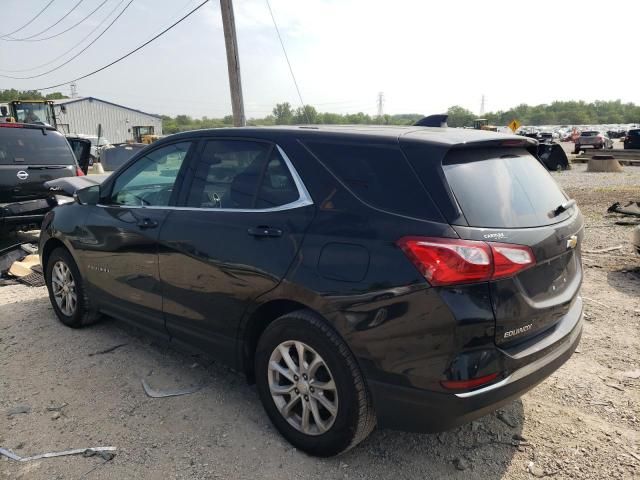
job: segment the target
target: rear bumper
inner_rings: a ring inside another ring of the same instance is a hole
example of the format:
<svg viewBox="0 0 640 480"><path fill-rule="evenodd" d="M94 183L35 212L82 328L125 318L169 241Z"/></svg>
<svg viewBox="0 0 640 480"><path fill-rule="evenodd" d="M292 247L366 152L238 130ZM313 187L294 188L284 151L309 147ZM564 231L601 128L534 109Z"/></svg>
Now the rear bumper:
<svg viewBox="0 0 640 480"><path fill-rule="evenodd" d="M551 345L542 348L535 354L530 355L531 361L526 363L524 358L518 358L519 368L509 373L507 377L497 383L469 392L455 394L435 392L374 381L369 382L380 426L393 429L418 432L435 432L447 430L492 412L501 406L519 397L548 377L569 359L579 343L582 331L582 301L576 304L578 318L566 318L570 325L570 331L561 331L562 336Z"/></svg>

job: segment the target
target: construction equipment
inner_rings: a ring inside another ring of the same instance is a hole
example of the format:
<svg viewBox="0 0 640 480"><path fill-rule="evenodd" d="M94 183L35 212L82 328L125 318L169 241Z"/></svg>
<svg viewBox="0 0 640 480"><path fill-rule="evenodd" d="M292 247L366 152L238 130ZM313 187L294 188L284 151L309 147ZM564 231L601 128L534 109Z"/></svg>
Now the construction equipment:
<svg viewBox="0 0 640 480"><path fill-rule="evenodd" d="M54 102L50 100L15 100L0 106L1 121L7 122L28 123L42 123L50 125L57 129L57 121L54 109Z"/></svg>
<svg viewBox="0 0 640 480"><path fill-rule="evenodd" d="M159 139L159 136L155 135L154 126L132 126L133 137L135 142L140 143L149 144Z"/></svg>
<svg viewBox="0 0 640 480"><path fill-rule="evenodd" d="M473 128L477 130L481 130L497 132L497 127L489 125L487 119L483 118L479 118L474 120Z"/></svg>

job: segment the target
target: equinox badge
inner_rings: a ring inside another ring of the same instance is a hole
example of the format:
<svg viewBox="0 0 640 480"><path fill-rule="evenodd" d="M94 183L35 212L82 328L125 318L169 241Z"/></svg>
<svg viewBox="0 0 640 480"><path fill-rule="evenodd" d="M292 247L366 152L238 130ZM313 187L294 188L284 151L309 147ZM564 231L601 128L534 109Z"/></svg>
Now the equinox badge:
<svg viewBox="0 0 640 480"><path fill-rule="evenodd" d="M578 241L578 237L575 235L573 235L567 239L567 249L574 249L577 245Z"/></svg>

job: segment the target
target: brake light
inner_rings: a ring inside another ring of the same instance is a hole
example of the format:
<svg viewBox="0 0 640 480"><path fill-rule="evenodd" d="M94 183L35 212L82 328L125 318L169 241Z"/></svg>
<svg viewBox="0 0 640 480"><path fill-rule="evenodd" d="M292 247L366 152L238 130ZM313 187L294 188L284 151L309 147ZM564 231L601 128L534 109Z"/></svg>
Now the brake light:
<svg viewBox="0 0 640 480"><path fill-rule="evenodd" d="M0 127L5 128L25 128L25 126L23 124L10 122L3 122L5 123L0 123Z"/></svg>
<svg viewBox="0 0 640 480"><path fill-rule="evenodd" d="M468 380L453 380L441 381L441 385L445 388L452 390L466 390L475 388L484 385L493 381L498 377L498 373L494 373L489 375Z"/></svg>
<svg viewBox="0 0 640 480"><path fill-rule="evenodd" d="M525 246L499 243L440 238L414 237L404 237L398 241L398 245L420 271L430 284L437 286L471 283L495 280L509 277L535 264L535 258L530 248Z"/></svg>
<svg viewBox="0 0 640 480"><path fill-rule="evenodd" d="M80 167L76 167L76 176L83 176L85 175L83 171Z"/></svg>

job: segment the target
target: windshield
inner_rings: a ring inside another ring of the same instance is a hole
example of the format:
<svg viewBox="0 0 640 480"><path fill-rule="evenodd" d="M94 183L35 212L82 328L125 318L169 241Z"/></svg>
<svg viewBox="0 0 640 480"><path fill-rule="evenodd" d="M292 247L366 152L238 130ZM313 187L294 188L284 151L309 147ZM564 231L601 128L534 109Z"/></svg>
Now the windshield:
<svg viewBox="0 0 640 480"><path fill-rule="evenodd" d="M44 103L25 103L15 104L16 114L16 121L19 123L35 123L37 122L50 123L48 113L49 105Z"/></svg>
<svg viewBox="0 0 640 480"><path fill-rule="evenodd" d="M548 225L562 221L572 214L572 210L551 218L549 213L568 200L552 177L539 161L525 150L515 149L474 149L450 153L445 160L443 168L447 180L470 226L492 228L524 228Z"/></svg>
<svg viewBox="0 0 640 480"><path fill-rule="evenodd" d="M45 130L38 128L0 128L0 165L26 164L33 165L72 165L76 163L73 153L65 137L57 131Z"/></svg>

